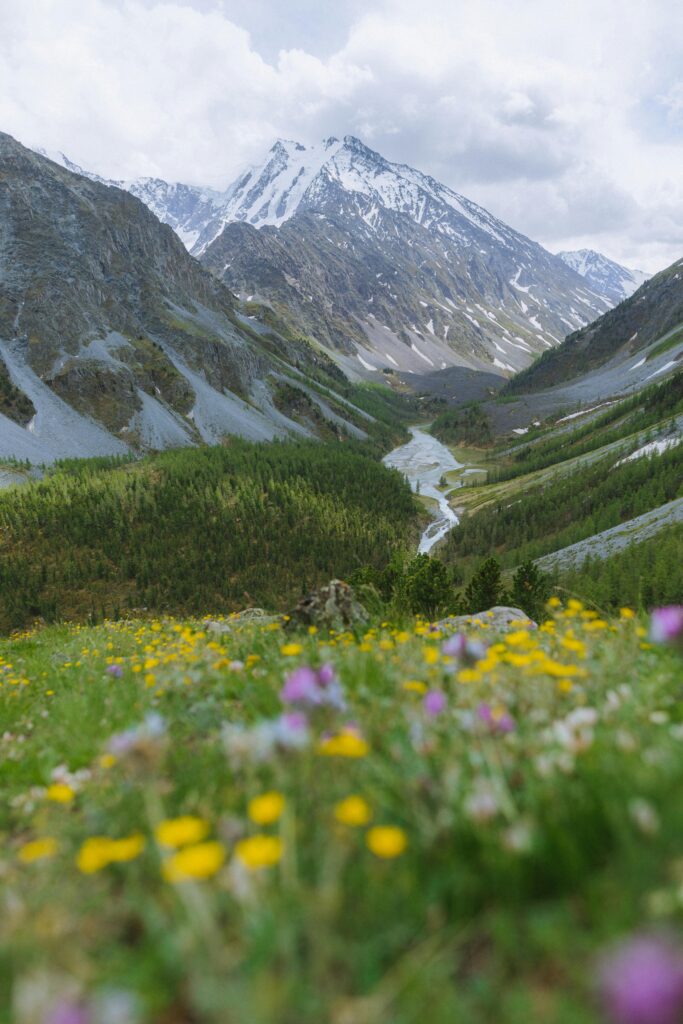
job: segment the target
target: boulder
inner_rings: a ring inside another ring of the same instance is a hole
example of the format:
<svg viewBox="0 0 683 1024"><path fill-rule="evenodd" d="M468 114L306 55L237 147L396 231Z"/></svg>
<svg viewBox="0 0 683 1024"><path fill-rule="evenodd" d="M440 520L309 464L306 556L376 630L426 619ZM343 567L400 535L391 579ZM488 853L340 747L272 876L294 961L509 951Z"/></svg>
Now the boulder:
<svg viewBox="0 0 683 1024"><path fill-rule="evenodd" d="M518 608L503 606L495 606L490 609L470 615L452 616L444 619L436 624L439 628L445 627L457 631L475 627L480 623L484 623L492 632L500 632L512 629L528 627L537 628L536 623L529 619L528 615Z"/></svg>
<svg viewBox="0 0 683 1024"><path fill-rule="evenodd" d="M369 620L368 612L358 600L352 587L343 581L336 579L303 597L289 615L287 627L291 629L303 626L315 626L322 629L332 629L341 630L365 625Z"/></svg>

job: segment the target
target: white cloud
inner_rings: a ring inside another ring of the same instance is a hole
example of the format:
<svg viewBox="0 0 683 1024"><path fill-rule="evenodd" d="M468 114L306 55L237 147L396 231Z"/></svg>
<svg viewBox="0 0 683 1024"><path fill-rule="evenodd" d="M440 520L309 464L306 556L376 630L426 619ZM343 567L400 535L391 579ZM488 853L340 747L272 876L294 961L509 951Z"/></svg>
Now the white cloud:
<svg viewBox="0 0 683 1024"><path fill-rule="evenodd" d="M22 0L22 4L0 4L0 127L30 144L63 150L75 160L108 176L154 175L224 187L248 163L259 159L277 135L313 141L329 134L356 133L389 157L417 165L478 201L516 227L554 249L588 244L650 271L683 254L682 5L668 0L573 0L572 4L534 0L374 0L360 16L361 4L319 5L316 24L311 0L290 0L286 48L277 52L283 17L275 18L269 32L268 7L280 10L280 0L257 3L258 22L246 11L242 20L256 29L252 35L238 25L240 4L162 3L147 0ZM305 27L295 48L297 14Z"/></svg>

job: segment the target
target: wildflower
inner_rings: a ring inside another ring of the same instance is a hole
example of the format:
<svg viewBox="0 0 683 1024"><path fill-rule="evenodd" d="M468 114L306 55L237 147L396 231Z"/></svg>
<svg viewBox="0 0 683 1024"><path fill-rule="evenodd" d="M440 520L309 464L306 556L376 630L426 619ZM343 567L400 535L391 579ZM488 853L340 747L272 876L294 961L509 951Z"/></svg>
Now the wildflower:
<svg viewBox="0 0 683 1024"><path fill-rule="evenodd" d="M236 844L235 851L237 857L246 868L253 871L273 866L279 862L282 856L283 850L282 840L278 836L256 835L242 840Z"/></svg>
<svg viewBox="0 0 683 1024"><path fill-rule="evenodd" d="M72 788L64 783L59 782L55 782L48 787L46 791L46 798L53 802L66 804L71 802L74 798L75 794Z"/></svg>
<svg viewBox="0 0 683 1024"><path fill-rule="evenodd" d="M303 652L303 648L301 644L296 643L288 643L282 646L280 650L282 655L287 657L298 656Z"/></svg>
<svg viewBox="0 0 683 1024"><path fill-rule="evenodd" d="M327 664L316 670L306 666L296 669L286 677L280 696L283 703L317 706L330 706L343 710L345 706L344 693L333 666Z"/></svg>
<svg viewBox="0 0 683 1024"><path fill-rule="evenodd" d="M652 835L657 833L659 829L659 817L654 807L647 801L641 798L635 798L630 801L628 808L629 814L633 821L641 832L647 835Z"/></svg>
<svg viewBox="0 0 683 1024"><path fill-rule="evenodd" d="M443 644L441 649L443 655L457 659L466 664L473 664L485 657L487 652L487 645L482 641L469 639L463 634L455 634L446 640Z"/></svg>
<svg viewBox="0 0 683 1024"><path fill-rule="evenodd" d="M187 846L183 849L178 851L162 864L162 873L165 880L174 883L192 880L203 880L211 877L219 871L225 860L225 848L219 841L209 841Z"/></svg>
<svg viewBox="0 0 683 1024"><path fill-rule="evenodd" d="M109 664L105 670L108 675L114 678L121 678L123 674L123 667L119 664Z"/></svg>
<svg viewBox="0 0 683 1024"><path fill-rule="evenodd" d="M79 851L76 862L80 871L87 874L94 873L115 862L124 862L132 860L141 854L145 846L145 841L142 835L136 834L121 839L115 840L105 836L98 836L87 839L82 845Z"/></svg>
<svg viewBox="0 0 683 1024"><path fill-rule="evenodd" d="M226 751L231 760L237 764L266 761L279 752L303 749L308 745L310 738L307 717L301 712L289 712L273 720L267 720L250 727L246 727L240 724L225 724L222 729L222 740Z"/></svg>
<svg viewBox="0 0 683 1024"><path fill-rule="evenodd" d="M369 751L369 747L365 739L352 729L346 729L336 735L330 736L321 740L318 746L318 753L329 756L339 756L353 758L360 758L366 756Z"/></svg>
<svg viewBox="0 0 683 1024"><path fill-rule="evenodd" d="M371 818L372 814L369 804L361 796L355 795L350 795L336 804L334 811L335 818L341 823L353 827L360 827L366 825Z"/></svg>
<svg viewBox="0 0 683 1024"><path fill-rule="evenodd" d="M444 711L447 705L447 700L445 695L442 691L436 690L432 690L425 694L423 701L423 706L426 713L432 717L436 717Z"/></svg>
<svg viewBox="0 0 683 1024"><path fill-rule="evenodd" d="M478 823L486 823L498 814L499 804L496 792L491 783L487 779L479 778L475 782L471 792L466 799L463 806L466 815Z"/></svg>
<svg viewBox="0 0 683 1024"><path fill-rule="evenodd" d="M52 857L57 852L58 846L56 839L49 837L45 837L27 843L22 846L18 853L19 860L24 863L30 863Z"/></svg>
<svg viewBox="0 0 683 1024"><path fill-rule="evenodd" d="M247 812L250 819L255 823L261 825L268 825L277 821L281 816L283 812L285 804L284 797L278 792L274 791L270 791L252 799L249 803Z"/></svg>
<svg viewBox="0 0 683 1024"><path fill-rule="evenodd" d="M492 709L488 703L481 703L477 710L477 717L492 733L506 733L513 732L516 726L514 719L505 710L498 708Z"/></svg>
<svg viewBox="0 0 683 1024"><path fill-rule="evenodd" d="M375 826L369 830L366 836L366 843L371 852L376 856L383 859L392 859L401 855L407 847L407 837L403 829L395 826Z"/></svg>
<svg viewBox="0 0 683 1024"><path fill-rule="evenodd" d="M204 839L209 830L209 824L203 819L190 815L162 821L155 830L155 836L158 843L164 847L176 848L191 844L197 843Z"/></svg>
<svg viewBox="0 0 683 1024"><path fill-rule="evenodd" d="M573 754L584 752L593 744L593 728L599 718L595 709L584 707L579 707L570 712L565 718L554 723L553 730L554 737L559 743Z"/></svg>
<svg viewBox="0 0 683 1024"><path fill-rule="evenodd" d="M88 1010L83 1004L74 1002L61 1002L51 1010L45 1019L45 1024L91 1024L92 1020L92 1016Z"/></svg>
<svg viewBox="0 0 683 1024"><path fill-rule="evenodd" d="M409 680L401 684L404 690L421 694L425 694L427 691L427 687L425 683L417 680Z"/></svg>
<svg viewBox="0 0 683 1024"><path fill-rule="evenodd" d="M598 972L598 987L602 1003L609 1018L615 1024L677 1024L683 1010L683 957L680 950L666 937L654 935L641 935L627 940L604 958Z"/></svg>
<svg viewBox="0 0 683 1024"><path fill-rule="evenodd" d="M650 638L654 643L669 644L680 644L683 648L683 605L672 605L655 609L652 613L650 627Z"/></svg>
<svg viewBox="0 0 683 1024"><path fill-rule="evenodd" d="M131 753L140 753L144 754L151 753L165 737L166 727L164 720L158 713L152 712L147 714L143 722L139 725L111 736L108 743L108 751L116 756L120 756Z"/></svg>

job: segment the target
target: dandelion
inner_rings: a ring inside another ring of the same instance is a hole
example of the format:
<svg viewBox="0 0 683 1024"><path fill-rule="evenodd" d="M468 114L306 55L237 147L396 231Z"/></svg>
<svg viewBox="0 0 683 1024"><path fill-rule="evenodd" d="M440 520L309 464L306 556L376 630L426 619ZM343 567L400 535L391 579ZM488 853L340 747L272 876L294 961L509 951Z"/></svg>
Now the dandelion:
<svg viewBox="0 0 683 1024"><path fill-rule="evenodd" d="M64 783L56 782L48 787L45 794L47 799L53 802L65 804L70 803L74 798L75 794L73 789Z"/></svg>
<svg viewBox="0 0 683 1024"><path fill-rule="evenodd" d="M53 857L57 853L58 845L56 839L49 837L44 837L24 844L18 852L18 858L23 863L29 863Z"/></svg>
<svg viewBox="0 0 683 1024"><path fill-rule="evenodd" d="M158 843L164 847L176 848L191 844L196 844L205 838L209 831L209 824L204 819L188 815L162 821L155 829L155 836Z"/></svg>
<svg viewBox="0 0 683 1024"><path fill-rule="evenodd" d="M271 791L254 798L249 802L247 812L250 819L255 823L261 825L267 825L275 823L281 816L283 812L285 804L284 796L276 791Z"/></svg>
<svg viewBox="0 0 683 1024"><path fill-rule="evenodd" d="M356 795L350 795L336 804L334 811L336 820L345 825L353 827L361 827L365 825L370 821L372 814L370 806L363 797Z"/></svg>
<svg viewBox="0 0 683 1024"><path fill-rule="evenodd" d="M209 841L187 846L170 857L162 864L162 874L165 880L174 883L192 880L203 880L214 876L221 868L225 859L225 848L219 841Z"/></svg>
<svg viewBox="0 0 683 1024"><path fill-rule="evenodd" d="M236 844L235 853L240 862L249 870L253 871L274 866L280 861L283 851L282 841L278 836L262 835L256 835L242 840Z"/></svg>
<svg viewBox="0 0 683 1024"><path fill-rule="evenodd" d="M117 840L104 836L89 837L82 845L76 859L77 867L82 873L89 874L100 871L111 863L126 862L134 859L143 852L145 845L145 838L139 834Z"/></svg>
<svg viewBox="0 0 683 1024"><path fill-rule="evenodd" d="M291 657L300 655L303 651L303 647L301 644L292 642L284 645L280 648L281 654L286 657Z"/></svg>
<svg viewBox="0 0 683 1024"><path fill-rule="evenodd" d="M408 841L404 830L396 826L375 826L369 830L366 836L366 843L370 851L376 856L383 859L393 859L401 855L407 847Z"/></svg>
<svg viewBox="0 0 683 1024"><path fill-rule="evenodd" d="M369 751L369 746L363 737L354 730L347 729L336 735L327 737L320 741L317 749L319 754L352 758L361 758L367 755Z"/></svg>

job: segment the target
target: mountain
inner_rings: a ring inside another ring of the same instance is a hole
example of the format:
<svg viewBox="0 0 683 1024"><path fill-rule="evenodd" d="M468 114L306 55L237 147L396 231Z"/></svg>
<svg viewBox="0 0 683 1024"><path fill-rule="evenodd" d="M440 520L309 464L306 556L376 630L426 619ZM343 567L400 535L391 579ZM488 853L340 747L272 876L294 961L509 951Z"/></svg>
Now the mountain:
<svg viewBox="0 0 683 1024"><path fill-rule="evenodd" d="M199 237L194 249L204 264L241 296L255 295L294 315L302 330L330 348L347 354L345 365L367 370L388 368L424 372L456 364L508 374L528 364L536 353L559 343L565 334L602 313L609 304L559 259L467 199L428 176L405 165L391 163L351 136L310 147L279 140L261 165L249 171L230 188L230 197L219 215Z"/></svg>
<svg viewBox="0 0 683 1024"><path fill-rule="evenodd" d="M600 370L600 393L604 396L638 381L645 383L663 374L683 367L683 260L679 260L670 267L649 279L630 297L586 327L570 335L560 347L543 354L539 360L506 385L504 391L510 394L528 393L557 386Z"/></svg>
<svg viewBox="0 0 683 1024"><path fill-rule="evenodd" d="M308 436L339 427L357 436L365 432L351 422L361 415L320 396L310 378L344 381L336 366L305 343L296 343L239 316L231 292L197 263L168 226L160 223L143 202L127 192L87 178L21 146L8 135L0 134L0 454L41 463L67 456L106 454L219 440L230 432L260 440L290 433Z"/></svg>
<svg viewBox="0 0 683 1024"><path fill-rule="evenodd" d="M141 198L161 220L171 225L195 256L242 298L266 301L298 331L325 347L347 372L365 374L380 369L424 373L456 364L507 375L527 365L537 353L558 344L567 333L588 322L608 308L609 302L566 264L477 205L428 176L405 165L391 163L351 136L308 147L296 142L278 140L261 164L246 171L224 193L147 178L115 183Z"/></svg>
<svg viewBox="0 0 683 1024"><path fill-rule="evenodd" d="M632 295L650 276L641 271L627 268L611 260L599 252L588 248L575 251L564 251L557 253L558 257L588 281L592 289L605 296L615 305Z"/></svg>

